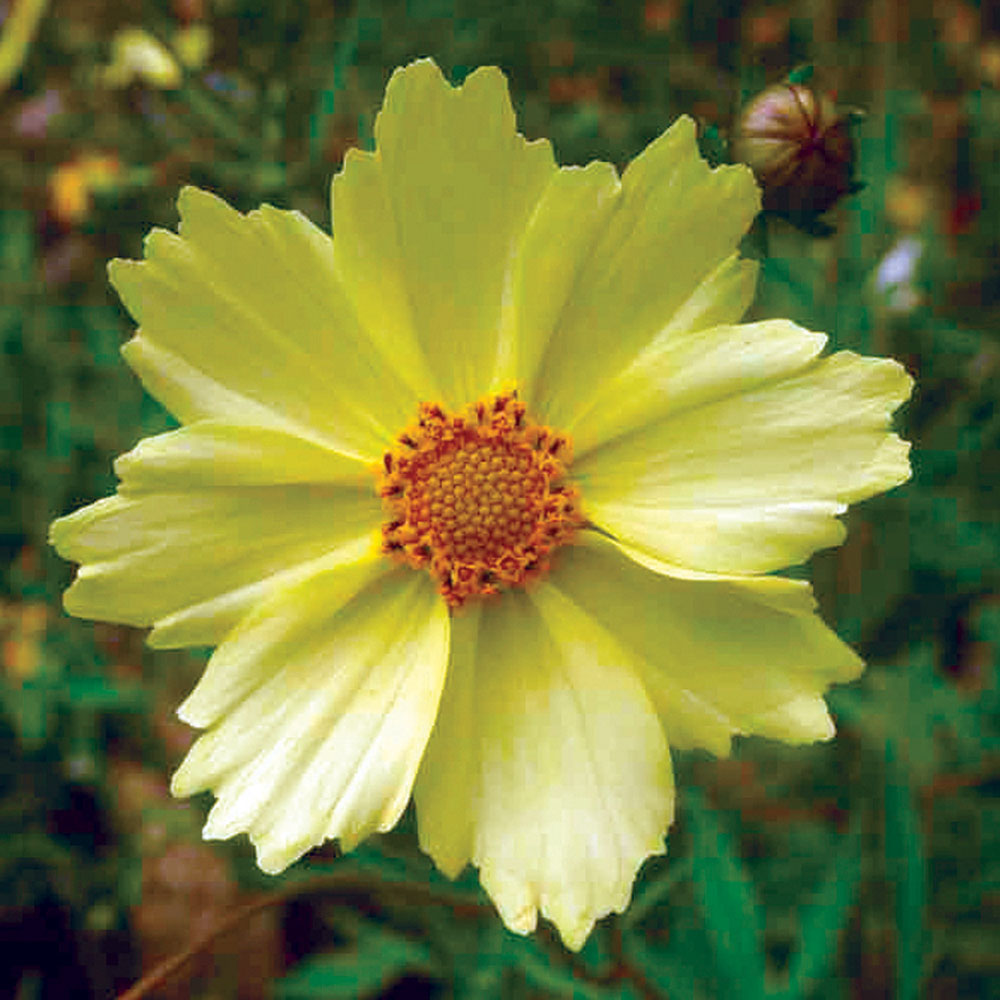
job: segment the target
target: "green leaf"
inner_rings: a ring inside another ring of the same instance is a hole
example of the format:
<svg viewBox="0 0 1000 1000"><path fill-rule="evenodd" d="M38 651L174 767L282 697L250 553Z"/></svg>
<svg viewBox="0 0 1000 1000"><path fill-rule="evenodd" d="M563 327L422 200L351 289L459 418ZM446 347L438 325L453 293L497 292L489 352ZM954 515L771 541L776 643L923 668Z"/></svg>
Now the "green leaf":
<svg viewBox="0 0 1000 1000"><path fill-rule="evenodd" d="M319 954L306 959L275 984L275 997L279 1000L307 1000L314 997L329 1000L339 997L363 997L384 989L409 969L430 967L431 955L425 946L368 923L361 937L350 949L334 954Z"/></svg>
<svg viewBox="0 0 1000 1000"><path fill-rule="evenodd" d="M920 820L913 802L914 796L907 768L899 762L899 746L889 738L885 744L885 855L887 875L894 886L894 901L897 941L896 952L897 1000L915 1000L920 996L925 938L924 909L927 903L926 869Z"/></svg>
<svg viewBox="0 0 1000 1000"><path fill-rule="evenodd" d="M754 314L762 316L785 316L809 328L822 330L826 328L825 316L818 300L817 289L822 287L824 277L821 263L805 254L801 237L795 233L789 233L783 223L777 222L769 226L770 256L762 262Z"/></svg>
<svg viewBox="0 0 1000 1000"><path fill-rule="evenodd" d="M100 675L72 676L65 681L62 694L73 707L95 710L128 711L145 709L148 704L148 694L140 684L117 684L110 682L108 678Z"/></svg>
<svg viewBox="0 0 1000 1000"><path fill-rule="evenodd" d="M719 823L715 812L705 806L701 792L689 788L686 797L687 813L692 835L693 872L692 876L696 897L705 916L705 929L714 950L718 971L730 988L729 995L740 1000L756 1000L765 996L765 961L761 946L761 922L751 882L728 834Z"/></svg>
<svg viewBox="0 0 1000 1000"><path fill-rule="evenodd" d="M914 489L908 493L907 511L909 519L911 544L909 556L914 567L922 567L952 576L959 587L969 590L981 590L995 580L1000 562L1000 530L993 516L983 517L974 509L971 497L959 490L947 489L940 490ZM922 459L918 459L914 465L920 475Z"/></svg>
<svg viewBox="0 0 1000 1000"><path fill-rule="evenodd" d="M888 742L904 760L908 779L919 784L932 780L939 766L945 737L951 753L961 759L978 760L983 752L995 751L1000 744L992 719L994 707L990 697L970 698L962 693L935 668L936 654L934 644L913 642L903 663L897 666L870 666L862 684L833 691L828 698L835 711L857 727L862 738L879 751Z"/></svg>
<svg viewBox="0 0 1000 1000"><path fill-rule="evenodd" d="M606 987L584 981L576 974L574 965L561 957L555 958L542 948L535 937L520 938L508 932L504 936L503 949L507 964L520 970L529 982L545 991L545 995L569 998L573 1000L613 1000L619 998L631 1000L635 995L627 983L617 982Z"/></svg>
<svg viewBox="0 0 1000 1000"><path fill-rule="evenodd" d="M0 210L0 266L2 270L4 283L8 285L26 285L32 278L36 265L36 241L34 235L34 224L32 214L27 210L7 208Z"/></svg>
<svg viewBox="0 0 1000 1000"><path fill-rule="evenodd" d="M838 953L838 939L849 917L857 897L861 874L861 841L859 828L856 823L839 850L826 876L811 893L803 893L804 900L800 908L801 944L789 967L789 980L786 989L774 995L776 999L787 1000L807 995L811 988L826 981L830 968Z"/></svg>
<svg viewBox="0 0 1000 1000"><path fill-rule="evenodd" d="M445 956L450 995L455 1000L502 1000L510 994L506 989L509 959L504 940L508 933L499 920L494 917L487 920L457 920L454 912L442 907L425 909L427 939L438 955Z"/></svg>
<svg viewBox="0 0 1000 1000"><path fill-rule="evenodd" d="M632 963L640 969L649 982L669 984L669 997L688 998L715 997L722 995L711 950L702 930L683 926L671 930L668 947L664 947L648 942L638 935L628 935L623 939L626 953Z"/></svg>
<svg viewBox="0 0 1000 1000"><path fill-rule="evenodd" d="M628 931L639 925L650 912L662 904L666 905L668 897L678 883L690 876L691 860L689 856L673 860L669 867L656 879L644 878L638 883L631 903L620 919L623 930Z"/></svg>
<svg viewBox="0 0 1000 1000"><path fill-rule="evenodd" d="M122 325L115 310L108 306L89 305L78 310L78 319L85 333L88 355L96 367L101 368L109 367L117 368L121 365L120 348L123 342Z"/></svg>

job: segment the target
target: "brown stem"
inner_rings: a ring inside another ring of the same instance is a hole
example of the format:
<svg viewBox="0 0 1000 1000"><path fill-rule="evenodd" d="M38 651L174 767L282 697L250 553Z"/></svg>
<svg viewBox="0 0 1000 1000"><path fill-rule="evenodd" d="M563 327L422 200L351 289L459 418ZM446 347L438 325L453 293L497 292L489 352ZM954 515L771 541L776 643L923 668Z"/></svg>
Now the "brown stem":
<svg viewBox="0 0 1000 1000"><path fill-rule="evenodd" d="M458 914L479 915L487 908L470 900L467 896L427 886L365 880L352 873L344 872L312 879L258 896L228 912L204 933L190 942L185 948L161 962L121 995L118 1000L141 1000L170 979L194 958L227 932L263 910L302 895L334 891L355 894L373 892L405 901L448 905Z"/></svg>

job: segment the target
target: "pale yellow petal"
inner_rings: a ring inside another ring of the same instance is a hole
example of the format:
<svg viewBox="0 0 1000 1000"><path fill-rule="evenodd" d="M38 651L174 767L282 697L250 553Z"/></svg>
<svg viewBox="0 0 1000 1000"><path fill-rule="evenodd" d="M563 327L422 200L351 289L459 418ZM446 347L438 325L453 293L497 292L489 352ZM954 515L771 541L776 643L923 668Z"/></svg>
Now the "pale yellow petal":
<svg viewBox="0 0 1000 1000"><path fill-rule="evenodd" d="M749 723L750 730L756 735L780 740L787 743L810 743L834 738L836 731L824 700L818 695L802 695L773 710L755 716Z"/></svg>
<svg viewBox="0 0 1000 1000"><path fill-rule="evenodd" d="M160 350L173 368L145 381L155 393L157 379L167 384L166 405L178 396L202 417L241 420L233 405L245 399L244 408L271 413L271 421L301 429L304 436L320 436L343 452L374 460L411 415L414 398L398 375L393 357L381 354L361 327L335 273L332 240L300 215L267 206L243 216L217 197L194 188L184 188L178 201L181 217L179 234L156 229L145 239L145 261L114 260L109 269L111 281L140 326L141 338ZM226 390L216 404L211 395L216 384ZM148 376L150 367L139 358L140 373ZM126 359L143 352L134 348Z"/></svg>
<svg viewBox="0 0 1000 1000"><path fill-rule="evenodd" d="M219 609L223 619L206 618L200 640L215 641L257 594L262 581L349 545L350 552L377 552L381 505L372 489L322 484L298 484L113 495L53 522L50 538L60 555L82 565L64 600L68 612L77 616L144 626L229 596Z"/></svg>
<svg viewBox="0 0 1000 1000"><path fill-rule="evenodd" d="M808 583L776 577L681 579L654 573L620 553L612 542L586 531L578 544L561 550L550 580L621 643L639 669L649 695L655 704L672 747L698 747L725 755L733 734L756 734L797 742L823 740L834 734L821 696L830 684L854 680L864 667L860 660L818 617Z"/></svg>
<svg viewBox="0 0 1000 1000"><path fill-rule="evenodd" d="M381 160L373 153L351 148L346 152L343 168L332 180L332 209L335 263L339 275L357 313L372 338L385 353L391 353L419 400L442 399L442 393L436 374L432 373L414 325L394 216L384 184Z"/></svg>
<svg viewBox="0 0 1000 1000"><path fill-rule="evenodd" d="M323 571L335 568L360 572L373 572L386 569L386 562L381 551L381 533L376 531L344 542L315 558L300 562L236 586L157 618L146 640L149 646L162 649L218 645L249 612L273 595Z"/></svg>
<svg viewBox="0 0 1000 1000"><path fill-rule="evenodd" d="M789 376L806 367L822 351L827 339L824 334L810 332L786 320L772 320L753 323L677 330L672 328L658 335L625 369L609 376L598 392L595 404L570 431L577 461L593 449L631 431L706 404L744 394L772 380Z"/></svg>
<svg viewBox="0 0 1000 1000"><path fill-rule="evenodd" d="M283 640L286 633L294 627L304 634L308 623L295 614L294 601L322 594L323 607L313 624L316 630L325 629L333 616L358 595L387 575L398 573L398 568L383 558L359 553L356 559L336 559L331 555L303 566L295 576L272 588L224 639L214 652L196 686L177 709L178 716L191 726L204 729L221 722L250 695L268 681L274 669L273 656L248 655L248 641L256 642L261 650ZM303 603L301 610L305 615L308 605Z"/></svg>
<svg viewBox="0 0 1000 1000"><path fill-rule="evenodd" d="M633 161L625 171L615 209L583 263L548 346L538 374L533 405L553 424L570 430L609 374L620 371L684 308L698 288L731 254L759 208L759 195L750 170L739 165L710 169L697 152L694 121L683 116Z"/></svg>
<svg viewBox="0 0 1000 1000"><path fill-rule="evenodd" d="M202 682L180 711L193 721L219 720L197 740L174 777L171 789L180 796L211 788L217 799L204 829L206 838L225 838L246 831L256 847L259 867L272 874L282 870L312 847L336 837L346 851L370 833L392 828L404 808L436 713L447 662L449 625L446 607L425 575L393 569L359 592L345 584L342 571L334 568L280 592L254 612L216 651Z"/></svg>
<svg viewBox="0 0 1000 1000"><path fill-rule="evenodd" d="M233 486L256 486L301 483L333 483L374 490L375 479L370 467L354 458L336 451L323 441L311 441L274 428L209 421L202 421L186 427L140 441L138 445L115 461L115 471L122 481L121 492L203 489Z"/></svg>
<svg viewBox="0 0 1000 1000"><path fill-rule="evenodd" d="M744 258L735 252L724 258L697 286L681 306L674 312L669 321L657 334L649 349L655 352L670 338L711 327L735 324L741 320L754 299L759 268L756 261Z"/></svg>
<svg viewBox="0 0 1000 1000"><path fill-rule="evenodd" d="M757 262L743 259L735 253L725 258L697 287L647 346L617 372L609 370L604 380L596 386L589 400L583 402L571 424L561 428L572 435L575 453L580 456L592 448L650 419L649 411L657 407L677 408L681 398L697 385L703 391L712 380L712 370L697 351L709 347L713 363L723 362L724 371L719 380L733 377L733 360L723 348L724 338L705 339L703 331L736 323L746 311L754 297L757 275ZM551 329L546 329L537 338L543 348ZM539 298L545 301L545 293L558 285L539 288ZM560 244L575 247L564 231ZM693 361L696 370L689 374L683 366ZM771 355L780 348L775 344L770 350ZM561 255L568 256L568 250L558 250ZM534 398L530 388L525 398Z"/></svg>
<svg viewBox="0 0 1000 1000"><path fill-rule="evenodd" d="M527 400L534 400L539 394L535 385L537 371L549 341L575 289L576 283L596 240L607 224L616 207L621 185L616 172L610 164L595 161L584 168L570 167L560 169L547 187L530 220L513 272L513 297L509 328L501 344L502 353L497 380L499 386L508 381L517 383Z"/></svg>
<svg viewBox="0 0 1000 1000"><path fill-rule="evenodd" d="M484 608L482 602L473 602L452 615L449 668L438 714L414 788L414 797L418 807L420 845L447 877L456 878L474 855L477 822L480 775L480 755L478 749L481 717L492 708L480 703L477 674L479 627Z"/></svg>
<svg viewBox="0 0 1000 1000"><path fill-rule="evenodd" d="M504 76L496 67L478 69L458 88L451 88L432 61L423 59L393 73L375 127L376 153L351 153L333 186L334 240L338 267L364 325L409 362L417 354L424 356L429 375L447 406L459 407L483 394L493 383L498 365L500 333L514 255L538 200L556 169L550 146L544 141L528 143L518 134Z"/></svg>
<svg viewBox="0 0 1000 1000"><path fill-rule="evenodd" d="M816 549L840 543L845 529L836 518L851 503L898 485L909 477L908 444L888 431L890 415L909 395L913 382L897 362L843 352L814 362L798 372L667 416L590 452L573 465L573 477L580 483L585 511L592 521L624 544L664 562L701 571L747 573L765 572L802 562Z"/></svg>
<svg viewBox="0 0 1000 1000"><path fill-rule="evenodd" d="M250 425L272 427L301 436L309 431L264 405L225 386L187 362L180 356L137 332L122 348L122 355L148 392L182 423L217 420Z"/></svg>
<svg viewBox="0 0 1000 1000"><path fill-rule="evenodd" d="M480 868L481 880L507 926L520 934L532 931L539 914L554 922L568 948L580 949L597 919L627 907L635 874L645 857L663 849L663 838L673 816L673 787L668 749L653 708L635 674L629 655L602 627L545 582L529 594L513 591L485 608L467 627L466 641L456 647L449 669L448 688L415 791L422 844L449 875L458 871L466 859ZM464 819L458 816L459 802L468 810Z"/></svg>

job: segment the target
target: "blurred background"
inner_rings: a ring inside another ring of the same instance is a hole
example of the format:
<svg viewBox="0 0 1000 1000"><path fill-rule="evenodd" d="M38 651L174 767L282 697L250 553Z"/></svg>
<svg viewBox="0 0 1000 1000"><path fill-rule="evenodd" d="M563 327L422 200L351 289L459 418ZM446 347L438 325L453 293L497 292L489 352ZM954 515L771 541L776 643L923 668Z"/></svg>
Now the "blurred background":
<svg viewBox="0 0 1000 1000"><path fill-rule="evenodd" d="M111 998L212 929L216 938L140 995L195 1000L331 997L1000 998L1000 725L998 721L1000 526L1000 6L952 0L507 0L49 0L3 0L0 4L0 981L0 998ZM189 181L218 192L243 211L267 201L329 225L328 184L349 146L371 146L374 114L393 67L430 54L456 83L480 63L505 69L524 133L551 137L560 163L627 162L682 112L698 120L705 156L720 163L740 152L740 111L769 86L796 80L774 93L804 119L779 155L794 158L809 137L835 151L826 173L764 171L781 182L743 247L762 264L753 318L784 316L830 334L833 346L897 357L917 379L918 391L897 422L914 444L914 480L851 511L849 542L808 565L826 618L870 663L864 679L831 695L840 735L833 743L797 749L758 739L737 740L731 759L676 754L679 815L667 855L646 863L626 915L603 920L580 956L568 956L547 927L528 940L505 932L472 872L449 884L417 850L412 809L397 830L342 858L327 846L276 880L256 871L247 841L204 844L199 833L209 798L172 802L166 783L193 735L172 713L203 667L207 652L151 652L139 631L67 619L59 599L73 572L45 544L49 520L114 491L111 458L173 423L127 370L117 351L133 327L105 280L108 257L136 257L151 225L175 227L177 188ZM820 217L808 189L816 183L843 196Z"/></svg>

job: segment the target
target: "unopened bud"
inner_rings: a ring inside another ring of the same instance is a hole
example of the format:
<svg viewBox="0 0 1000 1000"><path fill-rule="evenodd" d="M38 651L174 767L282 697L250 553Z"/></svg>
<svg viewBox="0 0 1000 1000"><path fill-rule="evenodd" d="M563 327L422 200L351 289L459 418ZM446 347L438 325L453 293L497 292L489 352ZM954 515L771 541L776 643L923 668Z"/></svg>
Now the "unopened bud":
<svg viewBox="0 0 1000 1000"><path fill-rule="evenodd" d="M743 111L732 149L734 158L750 166L762 188L764 209L799 219L814 217L824 212L843 196L860 188L853 182L854 147L849 130L849 115L839 115L831 99L798 82L774 85L759 94Z"/></svg>

